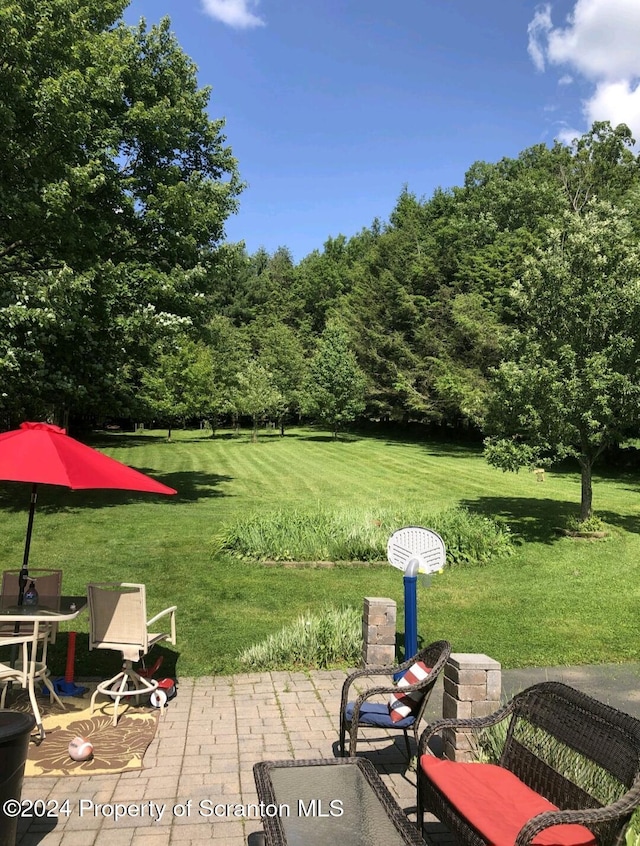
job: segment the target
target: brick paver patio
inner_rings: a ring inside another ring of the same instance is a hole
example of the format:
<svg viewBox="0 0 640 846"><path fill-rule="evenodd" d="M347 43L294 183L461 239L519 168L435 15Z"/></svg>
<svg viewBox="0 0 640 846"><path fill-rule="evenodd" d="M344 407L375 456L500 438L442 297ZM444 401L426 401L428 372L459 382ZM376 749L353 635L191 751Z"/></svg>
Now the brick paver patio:
<svg viewBox="0 0 640 846"><path fill-rule="evenodd" d="M69 801L70 815L41 820L21 820L18 832L17 846L183 846L195 846L209 840L230 846L244 846L252 833L261 829L260 819L233 816L257 800L252 768L260 760L332 757L337 753L339 696L345 673L340 671L304 673L281 672L180 680L177 697L171 701L160 722L156 737L146 753L143 771L103 776L24 779L23 799ZM358 753L370 757L401 807L411 816L415 809L415 774L407 769L402 735L368 730L359 738Z"/></svg>
<svg viewBox="0 0 640 846"><path fill-rule="evenodd" d="M16 846L195 846L207 841L232 846L244 846L261 827L260 819L235 818L232 811L258 801L251 767L260 760L332 757L337 753L339 698L345 672L313 672L309 674L282 672L180 680L177 697L171 701L144 759L145 769L136 772L106 776L24 779L23 800L69 799L70 815L57 818L21 820ZM640 718L640 662L632 664L545 668L502 671L503 698L537 681L555 678ZM358 752L371 760L403 810L415 822L415 773L407 769L402 734L368 730L359 735ZM442 680L438 681L425 716L428 721L442 715ZM438 823L428 824L427 837L439 846L452 840ZM116 820L112 811L118 806L137 808L141 816L133 817L130 810Z"/></svg>

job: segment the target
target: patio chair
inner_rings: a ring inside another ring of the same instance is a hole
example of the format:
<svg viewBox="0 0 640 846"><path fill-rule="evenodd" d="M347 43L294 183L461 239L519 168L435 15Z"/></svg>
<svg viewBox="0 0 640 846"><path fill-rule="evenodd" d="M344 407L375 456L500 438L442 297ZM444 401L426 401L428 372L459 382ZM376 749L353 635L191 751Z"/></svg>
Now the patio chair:
<svg viewBox="0 0 640 846"><path fill-rule="evenodd" d="M91 697L91 711L93 712L97 695L102 694L114 698L113 726L117 724L119 703L122 698L130 696L150 695L158 686L157 681L145 677L133 669L133 664L141 660L156 643L163 641L176 645L175 613L178 606L172 606L147 620L145 584L122 583L118 584L88 584L88 598L90 618L89 649L108 649L122 652L123 665L120 673L108 680L100 683ZM169 617L169 632L153 633L148 628L165 615Z"/></svg>
<svg viewBox="0 0 640 846"><path fill-rule="evenodd" d="M412 728L417 745L419 737L419 725L435 683L451 653L451 644L443 640L431 644L403 663L394 667L370 667L357 670L349 675L343 684L340 709L339 752L341 756L345 757L345 743L347 731L349 732L349 757L356 756L358 730L362 727L375 727L387 730L401 730L404 734L407 757L411 761L408 729ZM370 676L387 676L389 682L369 687L358 695L354 701L349 701L349 690L357 679ZM370 699L386 696L386 701L373 703ZM398 678L398 683L392 684L392 678Z"/></svg>
<svg viewBox="0 0 640 846"><path fill-rule="evenodd" d="M39 733L39 741L43 740L45 735L35 689L35 681L43 682L49 694L51 702L55 701L62 709L66 710L64 703L58 697L50 680L50 672L45 661L39 660L37 655L38 647L43 645L40 633L32 623L30 631L19 634L6 635L0 638L0 650L6 650L0 660L0 683L2 690L0 697L0 708L4 708L7 691L14 682L27 690ZM46 640L45 638L43 650L46 658Z"/></svg>
<svg viewBox="0 0 640 846"><path fill-rule="evenodd" d="M37 590L40 602L46 601L50 605L61 596L62 588L62 570L56 569L34 569L29 570L27 578L27 584L33 581ZM1 589L2 597L7 601L17 605L19 594L20 570L5 570L2 574L2 585ZM42 662L46 664L47 645L56 641L58 626L58 622L52 622L46 625L41 621L39 629L39 638L43 651ZM16 624L12 623L0 624L0 637L12 636L31 632L33 628L32 623L25 622Z"/></svg>

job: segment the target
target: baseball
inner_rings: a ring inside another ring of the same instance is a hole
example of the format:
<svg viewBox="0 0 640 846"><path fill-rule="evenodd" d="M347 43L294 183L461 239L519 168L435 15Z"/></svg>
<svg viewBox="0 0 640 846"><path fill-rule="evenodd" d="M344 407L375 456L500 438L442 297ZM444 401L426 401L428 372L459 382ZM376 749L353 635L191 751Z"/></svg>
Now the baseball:
<svg viewBox="0 0 640 846"><path fill-rule="evenodd" d="M93 755L93 744L88 739L78 736L69 743L68 751L71 758L76 761L86 761Z"/></svg>

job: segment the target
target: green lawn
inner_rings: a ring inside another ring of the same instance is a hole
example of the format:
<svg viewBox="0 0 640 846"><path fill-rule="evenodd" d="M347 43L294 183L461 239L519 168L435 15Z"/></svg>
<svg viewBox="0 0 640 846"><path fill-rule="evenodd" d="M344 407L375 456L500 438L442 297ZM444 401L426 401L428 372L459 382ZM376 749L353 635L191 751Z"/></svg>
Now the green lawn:
<svg viewBox="0 0 640 846"><path fill-rule="evenodd" d="M370 509L460 505L506 522L521 540L515 556L483 568L449 568L427 588L419 588L419 631L422 639L448 638L458 652L485 652L508 666L637 660L639 656L640 501L638 479L629 475L595 476L594 507L610 526L611 536L604 541L588 542L557 537L552 528L578 509L580 477L574 472L547 472L545 482L537 482L532 473L505 474L486 465L478 448L357 436L334 442L327 433L298 429L281 438L271 430L253 445L245 432L237 438L223 431L213 440L205 432L176 432L170 444L161 432L97 436L92 445L178 489L176 498L113 492L74 492L41 486L31 552L32 567L63 567L65 593L81 592L88 581L142 581L147 585L150 614L173 602L178 605L177 674L202 675L234 671L238 651L284 626L303 611L334 603L362 604L364 596L391 596L398 601L401 630L403 586L401 573L389 566L290 569L243 563L219 552L219 538L222 527L252 512L291 506L342 508L356 504ZM5 483L0 487L0 529L3 539L2 568L18 567L21 563L30 487ZM118 664L112 653L86 655L86 637L78 637L78 674ZM87 631L85 614L77 620L77 629ZM61 637L57 655L63 661L65 638ZM164 671L174 670L170 659Z"/></svg>

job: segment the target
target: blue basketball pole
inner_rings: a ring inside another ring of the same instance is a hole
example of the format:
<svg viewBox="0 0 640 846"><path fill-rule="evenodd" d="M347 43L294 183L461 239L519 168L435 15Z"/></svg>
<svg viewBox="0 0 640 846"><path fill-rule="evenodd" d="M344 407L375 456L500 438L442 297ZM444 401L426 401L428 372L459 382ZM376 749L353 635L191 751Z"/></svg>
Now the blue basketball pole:
<svg viewBox="0 0 640 846"><path fill-rule="evenodd" d="M405 661L416 654L418 650L417 619L417 579L419 568L419 560L413 557L408 563L403 579L404 587L405 626L404 641L404 659Z"/></svg>

